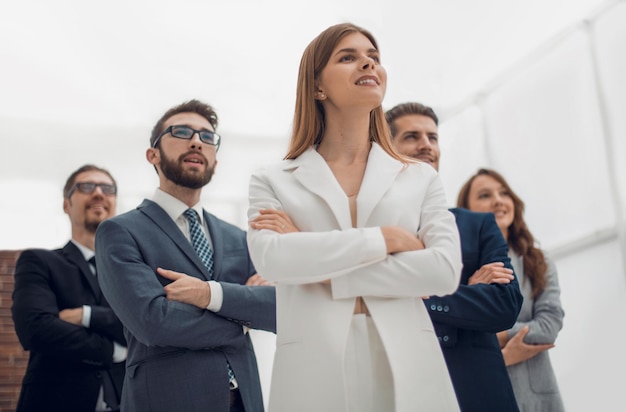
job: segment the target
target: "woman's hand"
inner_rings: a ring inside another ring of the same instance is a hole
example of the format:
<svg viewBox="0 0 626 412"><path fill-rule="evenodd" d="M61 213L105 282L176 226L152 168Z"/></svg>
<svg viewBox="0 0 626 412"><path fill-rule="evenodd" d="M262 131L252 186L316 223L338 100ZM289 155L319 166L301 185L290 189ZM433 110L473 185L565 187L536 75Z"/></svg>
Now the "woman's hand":
<svg viewBox="0 0 626 412"><path fill-rule="evenodd" d="M425 245L416 235L403 228L395 226L385 226L380 228L384 237L387 248L387 253L390 254L401 252L425 249Z"/></svg>
<svg viewBox="0 0 626 412"><path fill-rule="evenodd" d="M518 333L509 340L502 349L502 353L507 367L530 359L542 352L550 349L554 347L554 344L528 344L523 341L529 330L528 326L523 327L525 328L520 329Z"/></svg>
<svg viewBox="0 0 626 412"><path fill-rule="evenodd" d="M275 231L275 232L283 234L288 233L299 232L299 230L293 223L287 214L283 210L267 209L262 209L258 212L261 214L249 222L251 229L259 230L266 229Z"/></svg>

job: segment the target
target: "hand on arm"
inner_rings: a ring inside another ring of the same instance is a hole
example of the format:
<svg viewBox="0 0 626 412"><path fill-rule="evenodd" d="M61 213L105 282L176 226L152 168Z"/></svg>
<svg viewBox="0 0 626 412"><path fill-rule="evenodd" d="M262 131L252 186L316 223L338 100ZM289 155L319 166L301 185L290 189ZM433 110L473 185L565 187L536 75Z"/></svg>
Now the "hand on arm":
<svg viewBox="0 0 626 412"><path fill-rule="evenodd" d="M395 226L385 226L380 228L384 237L387 248L387 253L390 254L401 252L411 251L425 249L424 243L414 234L403 228Z"/></svg>
<svg viewBox="0 0 626 412"><path fill-rule="evenodd" d="M82 306L77 308L70 308L59 311L59 318L64 321L78 326L82 326L83 308Z"/></svg>
<svg viewBox="0 0 626 412"><path fill-rule="evenodd" d="M526 344L523 340L529 330L529 326L524 326L514 337L507 341L502 349L502 353L507 367L530 359L537 355L537 354L550 349L554 347L554 344Z"/></svg>
<svg viewBox="0 0 626 412"><path fill-rule="evenodd" d="M269 229L281 234L299 232L299 230L293 223L287 214L283 210L267 209L262 209L258 211L261 214L250 221L250 227L256 230Z"/></svg>
<svg viewBox="0 0 626 412"><path fill-rule="evenodd" d="M157 273L161 276L174 281L164 287L167 299L184 303L196 306L202 309L206 309L211 300L211 289L207 282L197 278L178 272L161 268L157 268Z"/></svg>
<svg viewBox="0 0 626 412"><path fill-rule="evenodd" d="M481 283L488 284L494 283L503 284L508 284L514 279L513 272L511 269L505 267L502 262L492 262L484 265L471 276L468 280L468 285L473 285Z"/></svg>

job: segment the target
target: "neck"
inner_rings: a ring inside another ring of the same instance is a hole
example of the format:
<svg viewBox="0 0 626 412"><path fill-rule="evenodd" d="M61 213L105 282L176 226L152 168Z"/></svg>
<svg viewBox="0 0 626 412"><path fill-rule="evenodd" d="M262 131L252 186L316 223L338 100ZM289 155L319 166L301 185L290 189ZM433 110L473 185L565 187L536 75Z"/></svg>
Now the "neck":
<svg viewBox="0 0 626 412"><path fill-rule="evenodd" d="M161 182L159 188L165 192L171 195L187 205L187 206L191 207L197 204L200 200L202 189L193 189L177 185L171 183L169 184Z"/></svg>
<svg viewBox="0 0 626 412"><path fill-rule="evenodd" d="M95 233L90 233L83 231L79 231L72 228L72 239L93 251L95 251Z"/></svg>
<svg viewBox="0 0 626 412"><path fill-rule="evenodd" d="M360 161L367 160L371 147L371 143L369 133L369 113L366 118L358 118L350 116L327 116L327 120L324 135L317 149L318 153L327 161L332 162L352 163L356 161Z"/></svg>

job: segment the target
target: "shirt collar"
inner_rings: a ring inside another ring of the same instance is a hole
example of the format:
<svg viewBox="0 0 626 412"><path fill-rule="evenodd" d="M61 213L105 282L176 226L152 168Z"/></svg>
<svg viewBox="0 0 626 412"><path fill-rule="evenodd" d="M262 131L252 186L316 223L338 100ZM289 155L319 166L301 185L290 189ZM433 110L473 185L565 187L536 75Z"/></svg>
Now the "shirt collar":
<svg viewBox="0 0 626 412"><path fill-rule="evenodd" d="M158 188L156 188L151 200L158 204L170 217L173 221L177 221L189 207L180 200ZM192 207L198 214L200 224L203 224L203 211L201 203L198 203Z"/></svg>
<svg viewBox="0 0 626 412"><path fill-rule="evenodd" d="M71 239L71 242L77 247L84 257L87 262L91 257L95 256L95 252L90 249L87 247L81 244L77 241L75 239Z"/></svg>

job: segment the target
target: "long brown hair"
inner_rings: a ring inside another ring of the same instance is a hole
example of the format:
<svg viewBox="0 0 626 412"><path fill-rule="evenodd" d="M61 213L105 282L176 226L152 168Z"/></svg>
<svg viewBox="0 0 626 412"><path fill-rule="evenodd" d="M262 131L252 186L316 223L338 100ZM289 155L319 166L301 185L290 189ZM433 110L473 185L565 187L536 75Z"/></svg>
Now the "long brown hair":
<svg viewBox="0 0 626 412"><path fill-rule="evenodd" d="M525 208L524 202L516 195L502 175L495 171L490 169L481 168L466 182L460 190L457 201L457 207L469 208L469 195L472 184L476 177L483 175L489 176L499 182L505 189L513 201L514 207L514 216L513 221L508 229L508 237L507 242L510 248L523 258L524 272L524 276L530 280L532 287L532 297L536 296L545 289L547 282L547 264L543 252L536 246L534 238L528 228L523 216Z"/></svg>
<svg viewBox="0 0 626 412"><path fill-rule="evenodd" d="M320 142L324 134L325 116L322 104L315 99L316 87L316 81L321 72L327 64L336 45L347 35L354 33L360 33L367 37L375 48L378 49L377 42L370 32L349 22L331 26L318 35L306 48L301 59L297 83L295 111L291 138L287 154L284 159L295 159L313 145ZM391 136L381 105L370 112L370 134L372 141L376 142L391 156L405 163L406 159L401 156L396 152L391 143Z"/></svg>

